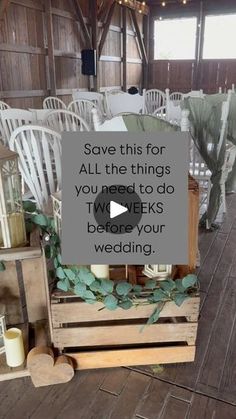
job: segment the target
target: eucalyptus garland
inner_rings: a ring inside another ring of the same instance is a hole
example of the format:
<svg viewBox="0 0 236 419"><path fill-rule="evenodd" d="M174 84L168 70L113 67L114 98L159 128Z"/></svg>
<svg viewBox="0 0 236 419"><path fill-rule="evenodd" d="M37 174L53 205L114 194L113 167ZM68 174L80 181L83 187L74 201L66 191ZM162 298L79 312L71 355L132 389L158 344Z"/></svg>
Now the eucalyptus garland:
<svg viewBox="0 0 236 419"><path fill-rule="evenodd" d="M49 217L37 211L34 203L27 201L23 203L26 216L26 223L27 231L30 232L36 224L41 230L44 246L45 255L49 259L53 260L54 270L50 271L50 275L57 279L57 288L65 292L72 292L87 303L92 304L99 302L103 303L102 309L115 310L120 307L125 310L143 305L155 304L155 308L147 323L151 324L156 322L166 302L173 301L177 306L181 306L184 301L197 290L197 277L191 274L181 279L174 280L170 278L159 282L158 278L148 279L144 286L138 285L133 285L125 281L115 282L111 280L98 278L94 276L88 268L84 266L68 266L62 265L60 239L55 230L53 218Z"/></svg>

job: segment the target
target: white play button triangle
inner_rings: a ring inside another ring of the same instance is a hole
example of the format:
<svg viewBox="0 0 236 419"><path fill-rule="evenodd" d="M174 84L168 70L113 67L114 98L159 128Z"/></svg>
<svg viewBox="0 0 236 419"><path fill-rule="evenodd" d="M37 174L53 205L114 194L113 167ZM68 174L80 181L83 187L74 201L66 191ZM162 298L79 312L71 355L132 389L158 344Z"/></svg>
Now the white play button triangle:
<svg viewBox="0 0 236 419"><path fill-rule="evenodd" d="M128 211L129 210L125 207L113 201L110 201L110 218L112 219Z"/></svg>

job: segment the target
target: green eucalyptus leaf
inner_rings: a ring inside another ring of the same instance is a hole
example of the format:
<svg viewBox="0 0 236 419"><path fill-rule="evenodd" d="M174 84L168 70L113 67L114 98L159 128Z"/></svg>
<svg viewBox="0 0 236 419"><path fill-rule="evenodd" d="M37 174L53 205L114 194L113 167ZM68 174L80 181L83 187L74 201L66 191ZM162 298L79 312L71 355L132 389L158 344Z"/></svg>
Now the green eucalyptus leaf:
<svg viewBox="0 0 236 419"><path fill-rule="evenodd" d="M2 272L6 270L5 264L1 261L0 262L0 272Z"/></svg>
<svg viewBox="0 0 236 419"><path fill-rule="evenodd" d="M41 214L37 214L32 217L32 221L36 224L40 226L45 227L49 225L49 221L47 217L45 215Z"/></svg>
<svg viewBox="0 0 236 419"><path fill-rule="evenodd" d="M145 285L146 290L147 289L151 289L152 290L156 287L157 281L153 279L151 279L147 281Z"/></svg>
<svg viewBox="0 0 236 419"><path fill-rule="evenodd" d="M58 267L56 270L56 276L60 279L65 279L66 277L66 276L63 269L61 268L63 267Z"/></svg>
<svg viewBox="0 0 236 419"><path fill-rule="evenodd" d="M67 292L69 288L67 282L65 281L61 281L63 280L57 282L57 288L63 291Z"/></svg>
<svg viewBox="0 0 236 419"><path fill-rule="evenodd" d="M86 290L86 285L81 283L77 284L74 288L74 290L75 294L76 294L82 298L84 297Z"/></svg>
<svg viewBox="0 0 236 419"><path fill-rule="evenodd" d="M152 298L154 302L166 301L168 298L167 294L162 290L160 289L156 289L158 290L155 290L152 297L150 298Z"/></svg>
<svg viewBox="0 0 236 419"><path fill-rule="evenodd" d="M83 299L84 298L87 300L96 300L96 297L92 291L88 290L84 293Z"/></svg>
<svg viewBox="0 0 236 419"><path fill-rule="evenodd" d="M166 279L168 280L160 281L160 288L169 293L175 289L176 288L175 281L174 281L171 279Z"/></svg>
<svg viewBox="0 0 236 419"><path fill-rule="evenodd" d="M121 296L125 296L129 294L129 293L132 289L132 285L130 283L124 282L120 282L122 283L117 284L116 289L117 294Z"/></svg>
<svg viewBox="0 0 236 419"><path fill-rule="evenodd" d="M89 286L94 282L95 278L93 274L88 270L81 269L79 272L78 276L79 276L80 281L84 283Z"/></svg>
<svg viewBox="0 0 236 419"><path fill-rule="evenodd" d="M60 252L57 256L57 259L60 266L62 264L62 260Z"/></svg>
<svg viewBox="0 0 236 419"><path fill-rule="evenodd" d="M114 310L118 307L118 302L117 298L112 295L107 295L109 296L105 297L104 302L105 307L109 310L113 311Z"/></svg>
<svg viewBox="0 0 236 419"><path fill-rule="evenodd" d="M186 289L184 288L182 284L182 280L180 279L176 279L175 281L176 289L181 293L185 292Z"/></svg>
<svg viewBox="0 0 236 419"><path fill-rule="evenodd" d="M119 307L120 307L125 310L126 310L130 309L133 305L132 301L128 300L125 300L119 303Z"/></svg>
<svg viewBox="0 0 236 419"><path fill-rule="evenodd" d="M22 204L23 204L23 208L25 212L34 213L36 210L36 204L34 202L30 201L23 201Z"/></svg>
<svg viewBox="0 0 236 419"><path fill-rule="evenodd" d="M101 290L101 285L99 281L97 280L95 280L90 286L91 291L98 292L102 291Z"/></svg>
<svg viewBox="0 0 236 419"><path fill-rule="evenodd" d="M182 279L182 284L185 289L191 288L192 287L196 284L197 280L197 279L196 275L190 274L188 275Z"/></svg>
<svg viewBox="0 0 236 419"><path fill-rule="evenodd" d="M136 285L133 287L133 291L136 295L140 295L141 291L142 293L143 287L140 285Z"/></svg>
<svg viewBox="0 0 236 419"><path fill-rule="evenodd" d="M70 279L68 280L74 281L74 280L76 277L75 273L70 269L64 269L64 271L65 275Z"/></svg>
<svg viewBox="0 0 236 419"><path fill-rule="evenodd" d="M152 314L149 318L147 322L147 325L153 324L157 322L159 318L160 314L162 310L162 307L157 306Z"/></svg>
<svg viewBox="0 0 236 419"><path fill-rule="evenodd" d="M59 266L57 257L55 257L53 263L54 261L54 268L57 269L58 267Z"/></svg>
<svg viewBox="0 0 236 419"><path fill-rule="evenodd" d="M181 293L177 293L174 297L174 301L177 306L181 306L183 303L188 297L188 295L186 294Z"/></svg>
<svg viewBox="0 0 236 419"><path fill-rule="evenodd" d="M114 285L113 281L106 279L101 279L101 287L104 292L105 290L105 293L109 294L113 292L114 286Z"/></svg>

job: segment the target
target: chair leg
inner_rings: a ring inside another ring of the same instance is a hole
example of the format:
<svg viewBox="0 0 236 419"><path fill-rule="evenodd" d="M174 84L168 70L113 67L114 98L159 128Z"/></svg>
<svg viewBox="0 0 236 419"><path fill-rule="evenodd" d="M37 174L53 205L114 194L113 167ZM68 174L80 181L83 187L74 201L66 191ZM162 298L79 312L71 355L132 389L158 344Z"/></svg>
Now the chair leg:
<svg viewBox="0 0 236 419"><path fill-rule="evenodd" d="M223 211L224 215L226 212L226 196L225 187L225 183L221 184L221 193L222 197Z"/></svg>

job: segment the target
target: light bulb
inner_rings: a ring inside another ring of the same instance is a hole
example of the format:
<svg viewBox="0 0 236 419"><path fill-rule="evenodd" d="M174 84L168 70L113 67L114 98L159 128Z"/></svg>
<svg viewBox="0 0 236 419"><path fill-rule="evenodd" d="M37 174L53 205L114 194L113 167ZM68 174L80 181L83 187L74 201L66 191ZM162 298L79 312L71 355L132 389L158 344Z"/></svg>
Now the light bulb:
<svg viewBox="0 0 236 419"><path fill-rule="evenodd" d="M163 8L164 7L166 6L166 2L164 0L162 3Z"/></svg>
<svg viewBox="0 0 236 419"><path fill-rule="evenodd" d="M144 2L143 0L142 5L145 6L146 4L145 0Z"/></svg>
<svg viewBox="0 0 236 419"><path fill-rule="evenodd" d="M159 20L162 20L162 17L160 15Z"/></svg>
<svg viewBox="0 0 236 419"><path fill-rule="evenodd" d="M140 8L139 11L140 15L142 12L142 10Z"/></svg>
<svg viewBox="0 0 236 419"><path fill-rule="evenodd" d="M187 0L183 0L183 4L186 4L187 2Z"/></svg>

